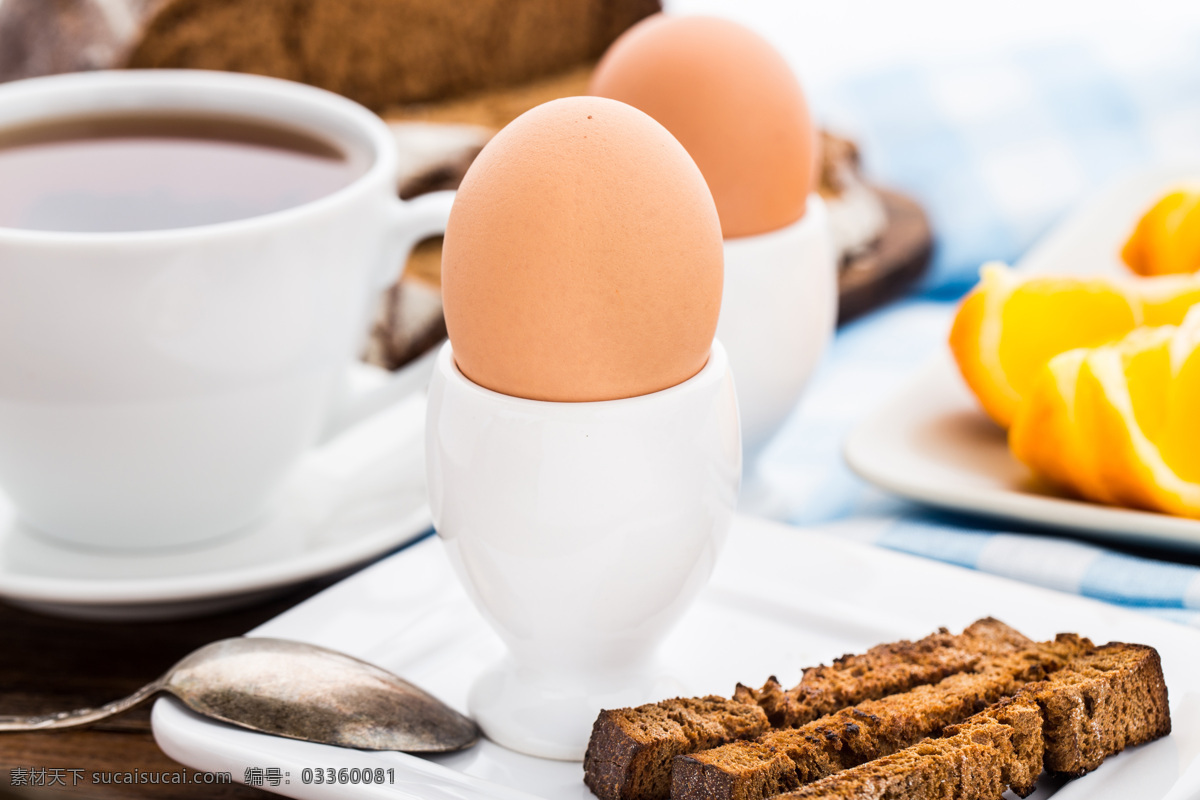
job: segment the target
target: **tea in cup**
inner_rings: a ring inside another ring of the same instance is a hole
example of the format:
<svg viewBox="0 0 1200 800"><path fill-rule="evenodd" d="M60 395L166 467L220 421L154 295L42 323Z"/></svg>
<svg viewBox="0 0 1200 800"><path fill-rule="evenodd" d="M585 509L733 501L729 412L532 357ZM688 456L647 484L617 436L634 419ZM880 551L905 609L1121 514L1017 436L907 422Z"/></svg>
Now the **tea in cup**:
<svg viewBox="0 0 1200 800"><path fill-rule="evenodd" d="M228 73L165 70L86 73L20 81L0 87L0 485L27 524L52 537L95 547L144 548L180 545L230 533L259 519L299 458L338 422L356 416L345 404L344 375L360 349L378 293L393 282L413 244L444 229L452 194L441 192L402 202L396 195L397 154L388 126L366 109L333 93L276 79Z"/></svg>

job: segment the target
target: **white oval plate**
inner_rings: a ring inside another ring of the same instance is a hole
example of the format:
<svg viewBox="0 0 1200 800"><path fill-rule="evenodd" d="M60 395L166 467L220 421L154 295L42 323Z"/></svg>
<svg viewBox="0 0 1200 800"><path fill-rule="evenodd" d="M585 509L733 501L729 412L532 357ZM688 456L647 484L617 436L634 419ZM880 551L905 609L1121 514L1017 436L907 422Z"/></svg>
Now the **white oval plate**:
<svg viewBox="0 0 1200 800"><path fill-rule="evenodd" d="M1068 784L1044 778L1030 800L1126 800L1195 800L1200 774L1200 632L1130 610L840 538L846 524L817 533L739 515L709 585L664 644L661 663L693 694L728 693L737 681L757 685L773 673L789 687L800 678L802 668L885 641L922 637L942 624L956 630L983 616L994 615L1034 638L1045 639L1060 631L1077 631L1096 640L1141 641L1159 649L1170 696L1174 734L1109 759L1094 772ZM163 697L153 706L152 723L155 739L168 756L198 771L229 772L233 781L245 782L248 769L279 772L261 788L300 800L597 800L584 785L582 763L541 759L510 751L486 739L467 751L424 758L397 752L367 752L268 736L204 718ZM441 540L433 537L357 573L249 633L310 642L345 652L396 672L463 712L472 682L505 648L473 606L446 559ZM352 768L378 770L383 783L347 783L347 771Z"/></svg>

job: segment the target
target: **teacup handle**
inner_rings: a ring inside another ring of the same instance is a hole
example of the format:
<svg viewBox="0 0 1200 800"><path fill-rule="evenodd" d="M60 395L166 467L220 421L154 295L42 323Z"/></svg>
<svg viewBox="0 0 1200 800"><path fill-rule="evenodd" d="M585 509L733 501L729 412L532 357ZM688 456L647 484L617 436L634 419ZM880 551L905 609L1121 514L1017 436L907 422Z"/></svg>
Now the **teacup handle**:
<svg viewBox="0 0 1200 800"><path fill-rule="evenodd" d="M401 256L395 260L390 261L380 277L379 289L383 290L394 284L401 276L409 255L415 246L423 240L444 233L456 192L451 190L433 192L417 196L407 200L397 199L391 207L390 220L391 234Z"/></svg>
<svg viewBox="0 0 1200 800"><path fill-rule="evenodd" d="M396 257L388 259L386 268L379 273L376 288L382 291L393 285L401 276L412 249L424 239L444 233L456 192L440 191L417 196L409 200L397 199L390 212L388 237L395 245L387 249ZM377 385L369 388L348 386L326 424L320 440L327 441L367 418L385 409L406 396L428 385L439 348L435 348L390 375Z"/></svg>

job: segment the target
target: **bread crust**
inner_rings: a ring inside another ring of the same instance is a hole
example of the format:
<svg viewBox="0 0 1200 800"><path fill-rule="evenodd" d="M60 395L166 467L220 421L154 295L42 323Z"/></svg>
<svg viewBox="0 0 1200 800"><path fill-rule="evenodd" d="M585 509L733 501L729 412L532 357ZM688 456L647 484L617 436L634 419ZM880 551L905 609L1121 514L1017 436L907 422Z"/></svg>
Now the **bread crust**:
<svg viewBox="0 0 1200 800"><path fill-rule="evenodd" d="M835 798L867 800L897 797L990 800L1010 790L1022 798L1031 793L1043 771L1074 778L1095 769L1107 756L1171 733L1168 695L1158 653L1149 646L1116 642L1098 647L1076 634L1059 634L1053 641L1036 643L990 617L952 638L944 628L919 642L895 642L806 671L800 685L785 691L773 677L761 691L739 686L736 698L675 699L632 709L602 712L596 723L585 762L585 782L602 800L662 798L668 782L671 800L741 800ZM930 663L961 665L961 649L974 648L970 666L934 682L859 702L793 728L771 727L772 721L792 721L859 693L882 691L884 674L899 684L917 674L897 666Z"/></svg>
<svg viewBox="0 0 1200 800"><path fill-rule="evenodd" d="M826 777L778 796L776 800L879 800L899 796L920 800L953 797L957 800L998 800L1008 788L1023 797L1031 793L1043 769L1073 778L1096 768L1104 759L1122 749L1167 735L1171 728L1167 694L1158 653L1148 646L1111 642L1073 658L1044 681L1031 683L962 723L947 727L940 738L926 739L910 747Z"/></svg>
<svg viewBox="0 0 1200 800"><path fill-rule="evenodd" d="M1162 673L1160 656L1155 649L1144 645L1113 642L1098 648L1094 653L1079 659L1068 669L1025 691L1042 709L1044 719L1045 763L1047 770L1069 777L1078 777L1095 769L1108 757L1126 748L1168 735L1171 730L1168 692Z"/></svg>
<svg viewBox="0 0 1200 800"><path fill-rule="evenodd" d="M660 10L659 0L473 0L451 4L440 0L71 0L6 0L0 6L0 80L87 69L138 68L200 68L260 74L310 83L345 95L373 109L454 97L546 76L597 59L617 36L641 19Z"/></svg>
<svg viewBox="0 0 1200 800"><path fill-rule="evenodd" d="M942 800L949 797L958 800L1000 800L1007 787L1005 777L1007 764L1012 760L1014 731L1012 727L983 716L961 726L956 734L947 738L926 740L914 746L780 796L778 800L881 800L903 796L912 800Z"/></svg>
<svg viewBox="0 0 1200 800"><path fill-rule="evenodd" d="M708 712L695 705L687 710L703 719L684 720L679 699L634 708L601 712L593 728L584 764L586 785L602 800L664 800L670 795L673 758L738 740L751 739L780 724L800 724L864 700L879 698L976 668L982 659L1032 646L1033 642L1012 628L993 618L984 618L955 635L943 628L920 640L883 644L857 655L844 655L830 665L806 669L799 685L785 691L774 677L759 691L739 685L732 700L714 697L706 698ZM758 723L728 727L721 720L742 707ZM725 730L724 738L718 741L688 733L695 730Z"/></svg>
<svg viewBox="0 0 1200 800"><path fill-rule="evenodd" d="M695 699L679 698L637 708L603 711L596 720L585 757L585 783L598 797L628 800L653 797L664 798L670 794L670 768L673 758L680 754L716 747L732 740L757 736L770 728L762 708L716 696Z"/></svg>
<svg viewBox="0 0 1200 800"><path fill-rule="evenodd" d="M750 742L734 742L717 748L677 758L673 766L672 800L762 800L899 751L967 719L1032 682L1039 682L1078 656L1095 648L1088 640L1066 634L1052 642L1032 643L1024 649L981 661L976 671L954 674L937 683L854 705L798 728L773 730Z"/></svg>
<svg viewBox="0 0 1200 800"><path fill-rule="evenodd" d="M785 691L774 676L758 691L739 684L733 698L762 706L774 728L796 727L843 708L868 700L880 698L927 684L935 683L950 675L975 669L981 659L1033 646L1032 640L1000 621L990 617L976 621L956 637L944 629L915 642L906 640L879 645L860 655L845 655L830 664L805 669L799 685Z"/></svg>

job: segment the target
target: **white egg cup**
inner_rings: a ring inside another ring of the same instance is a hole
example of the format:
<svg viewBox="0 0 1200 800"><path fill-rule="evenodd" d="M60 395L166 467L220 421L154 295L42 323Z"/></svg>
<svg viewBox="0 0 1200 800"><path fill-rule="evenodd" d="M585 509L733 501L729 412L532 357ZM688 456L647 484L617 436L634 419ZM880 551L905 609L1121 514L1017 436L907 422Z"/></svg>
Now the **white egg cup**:
<svg viewBox="0 0 1200 800"><path fill-rule="evenodd" d="M784 517L788 510L785 501L775 493L757 467L763 450L791 414L831 338L837 315L837 259L824 203L816 194L808 197L806 213L797 223L760 235L726 239L724 289L717 336L726 346L737 386L746 474L738 509L761 516Z"/></svg>
<svg viewBox="0 0 1200 800"><path fill-rule="evenodd" d="M471 382L457 369L449 343L440 352L430 390L427 417L427 468L433 521L473 602L507 646L509 655L474 683L469 696L470 711L488 737L509 748L545 758L581 760L598 710L639 704L677 690L663 685L655 664L657 647L709 578L736 506L742 466L735 388L723 347L714 341L707 365L691 379L662 391L627 399L576 403L534 401L496 393Z"/></svg>

